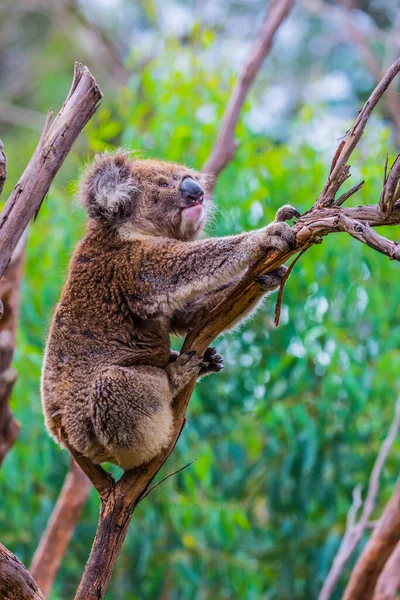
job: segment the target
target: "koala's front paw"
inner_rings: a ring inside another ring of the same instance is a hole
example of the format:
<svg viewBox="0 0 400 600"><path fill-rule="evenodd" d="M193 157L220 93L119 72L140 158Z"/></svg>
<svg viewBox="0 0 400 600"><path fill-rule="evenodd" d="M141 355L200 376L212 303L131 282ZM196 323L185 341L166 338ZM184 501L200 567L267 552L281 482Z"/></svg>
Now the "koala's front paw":
<svg viewBox="0 0 400 600"><path fill-rule="evenodd" d="M294 218L298 218L301 216L299 212L295 208L288 204L281 207L277 212L275 218L275 222L282 222L293 219Z"/></svg>
<svg viewBox="0 0 400 600"><path fill-rule="evenodd" d="M263 247L266 251L270 249L277 249L285 252L294 250L296 246L296 236L294 232L286 222L275 222L264 229L264 238L262 242Z"/></svg>
<svg viewBox="0 0 400 600"><path fill-rule="evenodd" d="M271 292L275 290L279 287L283 277L284 277L288 269L289 268L283 265L276 270L275 270L256 277L253 279L260 285L263 290L267 292Z"/></svg>
<svg viewBox="0 0 400 600"><path fill-rule="evenodd" d="M219 372L219 371L223 370L224 366L223 364L224 360L222 356L216 352L215 348L209 347L206 351L204 355L203 360L201 367L202 367L199 374L199 377L215 372Z"/></svg>

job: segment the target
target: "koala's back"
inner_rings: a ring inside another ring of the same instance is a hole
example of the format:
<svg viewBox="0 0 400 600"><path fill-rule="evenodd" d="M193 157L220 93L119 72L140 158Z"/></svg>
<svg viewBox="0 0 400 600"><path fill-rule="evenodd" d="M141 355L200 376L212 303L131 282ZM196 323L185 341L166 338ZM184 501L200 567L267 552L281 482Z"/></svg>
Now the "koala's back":
<svg viewBox="0 0 400 600"><path fill-rule="evenodd" d="M126 286L124 277L125 269L142 269L138 247L137 260L127 266L123 243L97 229L93 231L89 230L77 248L71 261L68 279L54 314L47 343L42 376L42 400L47 427L53 436L57 436L57 426L53 416L59 415L69 431L73 431L82 438L81 447L95 442L91 428L91 422L87 413L88 399L99 371L108 365L130 366L144 364L165 367L169 359L170 349L167 323L159 319L143 319L131 311L128 295L136 292Z"/></svg>

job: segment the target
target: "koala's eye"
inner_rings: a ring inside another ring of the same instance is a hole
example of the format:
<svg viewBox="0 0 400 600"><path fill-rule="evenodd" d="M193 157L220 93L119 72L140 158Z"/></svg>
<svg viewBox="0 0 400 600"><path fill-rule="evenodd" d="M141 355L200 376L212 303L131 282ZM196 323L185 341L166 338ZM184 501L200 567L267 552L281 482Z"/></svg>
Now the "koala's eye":
<svg viewBox="0 0 400 600"><path fill-rule="evenodd" d="M158 184L159 186L160 187L168 188L169 186L170 185L166 182L161 182Z"/></svg>

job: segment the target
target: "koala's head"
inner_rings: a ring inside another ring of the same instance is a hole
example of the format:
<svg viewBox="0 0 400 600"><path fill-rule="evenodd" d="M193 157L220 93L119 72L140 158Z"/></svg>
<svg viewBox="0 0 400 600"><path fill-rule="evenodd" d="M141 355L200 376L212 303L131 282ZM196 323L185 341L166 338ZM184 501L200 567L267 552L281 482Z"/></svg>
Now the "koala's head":
<svg viewBox="0 0 400 600"><path fill-rule="evenodd" d="M211 206L211 177L194 171L181 165L154 160L143 160L131 159L126 153L120 152L113 154L105 153L97 155L82 178L79 195L81 202L86 208L90 218L119 229L122 235L152 235L184 240L196 239L201 233L205 225Z"/></svg>

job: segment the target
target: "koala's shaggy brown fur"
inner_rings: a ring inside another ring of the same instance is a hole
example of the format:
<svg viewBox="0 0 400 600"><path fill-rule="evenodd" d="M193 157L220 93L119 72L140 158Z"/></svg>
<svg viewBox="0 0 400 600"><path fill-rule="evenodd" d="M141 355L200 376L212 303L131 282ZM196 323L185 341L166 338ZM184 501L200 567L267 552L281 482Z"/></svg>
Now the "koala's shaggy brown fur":
<svg viewBox="0 0 400 600"><path fill-rule="evenodd" d="M172 429L171 401L195 374L201 375L222 369L222 358L210 348L203 357L190 353L178 356L170 351L169 332L183 334L196 325L230 290L244 270L272 248L290 249L295 242L294 234L286 223L276 222L260 230L226 238L200 239L210 205L207 177L180 165L150 160L131 160L125 153L98 155L82 180L80 196L89 216L87 230L72 258L67 282L54 315L47 344L42 379L42 401L48 430L56 438L59 417L69 443L74 449L98 463L110 461L126 469L149 461L169 443ZM260 279L264 289L260 296L278 286L286 268ZM285 218L294 217L296 210L289 208L280 213Z"/></svg>

